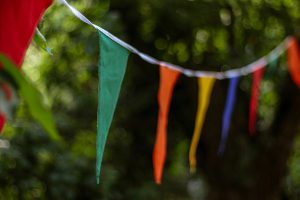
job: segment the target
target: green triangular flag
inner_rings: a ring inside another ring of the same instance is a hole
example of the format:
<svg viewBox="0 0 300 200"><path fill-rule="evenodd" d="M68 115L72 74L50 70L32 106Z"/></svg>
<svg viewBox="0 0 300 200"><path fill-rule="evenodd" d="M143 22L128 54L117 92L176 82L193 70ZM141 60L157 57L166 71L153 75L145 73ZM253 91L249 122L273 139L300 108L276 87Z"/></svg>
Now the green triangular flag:
<svg viewBox="0 0 300 200"><path fill-rule="evenodd" d="M99 79L98 104L98 119L97 124L98 128L97 135L97 143L96 172L96 176L97 184L99 184L101 165L105 145L108 133L112 120L118 98L121 86L124 76L126 69L127 62L129 54L128 50L124 48L115 42L99 31L100 43L100 60L98 64L99 69L98 73Z"/></svg>
<svg viewBox="0 0 300 200"><path fill-rule="evenodd" d="M276 71L276 68L278 64L279 60L279 58L277 54L271 54L270 58L269 56L268 65L267 71L265 77L266 78L272 78L274 75Z"/></svg>

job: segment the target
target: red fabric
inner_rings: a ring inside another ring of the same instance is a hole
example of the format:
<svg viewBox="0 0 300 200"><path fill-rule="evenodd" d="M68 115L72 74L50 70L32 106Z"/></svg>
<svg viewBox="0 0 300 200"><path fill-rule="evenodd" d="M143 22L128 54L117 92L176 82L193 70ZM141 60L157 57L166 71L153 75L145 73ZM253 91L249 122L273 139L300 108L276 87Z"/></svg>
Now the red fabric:
<svg viewBox="0 0 300 200"><path fill-rule="evenodd" d="M0 53L4 54L9 58L20 68L22 64L25 53L29 45L39 21L44 12L51 4L53 0L0 0Z"/></svg>
<svg viewBox="0 0 300 200"><path fill-rule="evenodd" d="M4 114L0 113L0 132L1 134L4 127L6 119Z"/></svg>
<svg viewBox="0 0 300 200"><path fill-rule="evenodd" d="M264 71L264 68L261 68L257 70L253 73L252 89L252 93L250 102L249 113L249 131L250 135L253 135L255 133L256 129L256 118L257 106L259 95L260 86Z"/></svg>
<svg viewBox="0 0 300 200"><path fill-rule="evenodd" d="M300 53L297 41L293 36L290 40L290 46L288 49L288 69L291 76L293 80L298 87L300 87Z"/></svg>
<svg viewBox="0 0 300 200"><path fill-rule="evenodd" d="M170 104L172 98L173 92L174 87L178 79L180 72L172 70L162 66L160 66L160 84L158 94L159 111L158 120L156 140L155 142L153 154L154 179L157 184L160 184L161 182L162 173L166 156L167 142L167 132L168 116Z"/></svg>

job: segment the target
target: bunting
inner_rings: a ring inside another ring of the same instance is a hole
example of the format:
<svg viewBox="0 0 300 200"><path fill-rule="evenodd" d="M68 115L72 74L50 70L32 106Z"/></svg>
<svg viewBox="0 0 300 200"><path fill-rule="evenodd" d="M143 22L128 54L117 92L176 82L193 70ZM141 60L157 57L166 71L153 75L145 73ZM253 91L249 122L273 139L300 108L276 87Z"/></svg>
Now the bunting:
<svg viewBox="0 0 300 200"><path fill-rule="evenodd" d="M199 90L198 95L198 105L197 114L196 118L194 131L189 153L190 170L191 172L195 172L197 163L196 157L196 153L201 134L201 132L205 118L207 110L210 100L210 98L215 79L211 77L207 77L203 78L198 78L198 86Z"/></svg>
<svg viewBox="0 0 300 200"><path fill-rule="evenodd" d="M99 89L98 129L97 144L97 180L99 177L102 157L105 143L108 131L112 118L124 74L128 54L127 50L137 55L146 62L160 66L160 83L158 95L159 111L156 138L153 153L153 158L154 178L156 183L160 184L163 169L166 156L168 115L170 103L174 87L180 74L183 74L189 77L197 77L199 88L198 100L199 102L194 132L190 149L189 156L191 171L195 171L196 167L196 151L199 141L212 89L215 80L230 79L227 97L223 115L221 138L219 149L219 154L223 153L228 135L232 113L234 108L237 84L240 77L253 73L252 91L249 109L249 131L251 135L255 132L256 114L260 83L262 78L264 69L268 63L275 60L289 48L289 69L296 84L300 85L299 70L299 51L296 45L296 40L292 40L288 37L274 49L266 55L253 62L243 67L222 72L202 71L186 69L177 65L156 59L140 51L134 47L118 38L106 30L94 24L65 0L59 0L77 17L82 21L90 25L99 31L101 43L100 44L100 49ZM105 52L105 40L108 47L111 43L110 53L115 55L116 60L113 60L113 55L108 59ZM107 86L113 83L108 78L110 74L113 74L118 77L113 88ZM116 68L111 63L117 64ZM105 90L109 95L104 95ZM120 70L115 73L114 69ZM118 57L116 54L122 54ZM114 72L110 73L110 69ZM109 103L109 107L105 105Z"/></svg>
<svg viewBox="0 0 300 200"><path fill-rule="evenodd" d="M156 137L153 153L153 158L154 178L156 183L161 184L162 173L166 157L167 145L167 135L168 117L169 109L172 96L175 85L179 77L180 72L172 70L161 65L160 68L160 84L158 94L158 102L159 106L158 121Z"/></svg>
<svg viewBox="0 0 300 200"><path fill-rule="evenodd" d="M293 36L290 40L290 46L288 49L288 66L289 72L293 80L298 87L300 87L300 53L297 41Z"/></svg>
<svg viewBox="0 0 300 200"><path fill-rule="evenodd" d="M221 136L221 140L219 148L219 154L223 154L224 152L227 139L230 126L231 117L233 110L235 102L236 96L236 90L239 79L239 77L234 77L229 80L229 84L227 97L224 110L222 124Z"/></svg>
<svg viewBox="0 0 300 200"><path fill-rule="evenodd" d="M189 77L198 77L198 106L194 130L189 153L189 159L191 172L195 171L197 162L196 157L196 153L210 100L211 95L215 80L229 79L228 93L223 114L220 146L218 153L223 155L229 132L231 119L235 103L237 86L240 78L245 75L253 73L253 78L250 103L249 108L249 134L254 135L256 127L256 116L260 85L263 77L264 69L270 60L275 61L288 48L288 69L294 82L300 87L300 53L296 38L287 38L273 50L268 54L254 62L240 68L222 72L202 71L186 69L176 65L156 59L142 52L113 35L104 29L94 24L73 7L68 4L66 0L61 0L71 11L75 15L81 20L98 30L99 38L99 47L100 51L99 55L98 72L99 79L98 90L97 137L96 179L99 184L101 167L105 145L114 114L126 69L128 57L130 52L135 54L147 62L152 64L159 65L160 75L160 83L158 93L158 100L159 108L157 130L153 153L153 157L154 179L157 184L161 184L162 174L167 152L167 138L168 116L174 88L180 75L183 74ZM0 28L5 31L0 32L0 59L3 69L14 78L25 100L29 102L29 107L34 117L38 119L43 126L50 132L53 138L59 138L55 129L53 119L51 114L47 113L41 117L38 115L46 110L43 105L39 104L40 100L38 94L22 76L10 61L11 60L20 68L22 64L25 52L32 38L35 29L43 13L52 2L52 0L27 0L26 2L21 0L12 1L8 0L2 0L0 3L0 14L6 17L0 17ZM0 102L4 98L7 100L11 98L11 92L10 87L0 81ZM0 129L2 129L6 119L2 104L0 104Z"/></svg>
<svg viewBox="0 0 300 200"><path fill-rule="evenodd" d="M17 67L21 67L26 50L27 49L34 34L36 28L42 16L45 11L51 4L53 0L13 0L1 0L0 3L0 52L12 60Z"/></svg>
<svg viewBox="0 0 300 200"><path fill-rule="evenodd" d="M265 68L264 73L264 78L268 79L272 79L275 76L278 64L278 59L280 58L276 56L278 55L272 55L268 61L267 65L269 66L267 68L263 67L261 68Z"/></svg>
<svg viewBox="0 0 300 200"><path fill-rule="evenodd" d="M6 120L5 114L1 113L0 116L0 130L1 134L4 127Z"/></svg>
<svg viewBox="0 0 300 200"><path fill-rule="evenodd" d="M249 111L249 131L250 135L253 135L255 133L256 129L256 120L257 102L258 102L260 86L264 71L264 68L259 68L258 70L253 73L252 90L251 98L250 102Z"/></svg>
<svg viewBox="0 0 300 200"><path fill-rule="evenodd" d="M31 41L38 23L46 9L52 4L52 0L8 0L0 0L0 51L1 61L0 66L4 71L10 67L15 67L20 68L23 62L25 53ZM1 70L1 84L0 93L6 98L1 98L0 115L0 131L1 133L7 119L11 119L13 111L17 103L16 89L10 79L7 79L7 74L3 74ZM35 119L37 119L48 132L53 139L58 139L59 137L55 129L55 127L51 117L48 112L44 113L40 113L40 111L45 111L44 106L42 106L40 102L36 102L28 102L30 112ZM21 94L23 88L27 88L33 89L26 92L25 96L37 94L35 90L32 94L31 92L35 89L25 83L28 81L20 81L26 85L21 87ZM17 75L15 76L11 74L13 78L17 77L21 80L24 78L19 77L17 72L12 73ZM37 96L33 96L28 99L35 100L40 100ZM26 102L28 98L24 97ZM20 80L14 80L17 82Z"/></svg>
<svg viewBox="0 0 300 200"><path fill-rule="evenodd" d="M189 77L197 77L199 88L198 100L199 104L195 124L195 128L190 150L190 159L191 171L194 171L196 164L195 156L198 143L201 135L201 131L204 121L214 81L216 79L220 80L225 79L229 79L228 93L226 101L223 115L220 146L219 147L219 154L223 154L230 127L231 116L233 111L236 97L236 90L240 77L253 73L252 94L249 109L249 130L251 134L255 132L255 126L257 105L257 101L259 93L259 86L263 73L263 69L270 62L277 59L280 55L284 53L287 48L289 49L289 70L296 84L300 86L299 64L300 62L299 54L295 39L287 38L274 49L266 55L253 62L243 67L226 71L220 72L190 70L174 64L158 60L144 53L127 43L121 40L104 29L94 24L77 10L73 7L65 0L60 0L63 4L69 8L74 15L84 22L92 26L104 35L107 36L107 40L111 40L125 49L137 55L146 62L160 66L160 85L158 95L159 111L156 138L153 154L153 165L155 182L160 184L164 164L166 156L168 115L170 103L174 87L180 74L183 74ZM98 135L97 144L101 143L100 147L101 151L97 150L97 174L100 174L100 166L106 137L113 113L115 105L110 109L110 116L102 118L108 123L98 123ZM104 101L100 99L98 116L101 120L101 108ZM119 93L120 85L122 81L118 81L118 89L111 89L117 94ZM107 58L100 53L100 63ZM101 80L101 66L100 68L100 81L99 85L101 94ZM117 51L114 49L114 55L119 58ZM126 65L125 58L122 66ZM115 95L114 103L118 95ZM123 78L124 72L119 72L121 73Z"/></svg>
<svg viewBox="0 0 300 200"><path fill-rule="evenodd" d="M126 68L129 52L124 48L118 44L113 41L105 35L99 31L100 53L100 60L98 65L99 69L98 74L99 78L98 105L98 118L97 123L98 127L97 138L97 144L96 173L96 177L97 183L99 183L101 166L103 155L105 145L108 133L116 106L123 79L125 74Z"/></svg>

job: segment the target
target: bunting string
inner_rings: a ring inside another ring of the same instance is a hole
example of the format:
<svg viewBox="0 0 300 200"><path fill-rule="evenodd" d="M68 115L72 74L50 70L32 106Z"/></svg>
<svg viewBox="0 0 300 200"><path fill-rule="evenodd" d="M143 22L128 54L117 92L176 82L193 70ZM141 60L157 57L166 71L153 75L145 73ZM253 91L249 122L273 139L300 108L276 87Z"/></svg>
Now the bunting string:
<svg viewBox="0 0 300 200"><path fill-rule="evenodd" d="M129 51L137 55L142 59L147 62L154 65L163 66L172 70L177 71L189 77L212 77L219 80L226 79L248 75L248 74L252 73L260 68L266 67L267 63L272 61L274 58L279 56L284 53L287 48L291 45L291 37L286 38L275 48L266 55L251 63L247 65L240 68L234 69L229 70L221 72L209 71L193 70L187 69L182 67L165 61L161 61L146 54L140 51L131 45L123 41L112 34L106 30L99 26L94 24L75 8L69 4L66 0L60 0L60 2L70 9L73 14L82 21L92 26L101 32L112 40L128 50Z"/></svg>
<svg viewBox="0 0 300 200"><path fill-rule="evenodd" d="M252 74L252 85L250 97L248 130L251 136L256 133L256 118L260 92L260 86L264 77L265 67L269 65L268 71L273 72L280 55L287 51L288 70L293 81L300 89L300 51L296 37L286 37L282 42L266 55L251 63L242 67L220 72L214 71L191 70L174 64L157 59L140 51L136 48L120 39L101 27L93 23L65 0L60 0L77 18L96 29L99 37L98 90L97 129L96 146L96 183L100 183L101 168L105 146L116 108L123 80L126 72L128 58L131 52L143 60L159 67L159 86L157 98L158 102L158 117L155 142L153 152L153 163L154 179L157 184L161 184L164 166L167 155L168 123L168 118L174 90L180 75L197 78L198 86L198 103L193 135L191 141L189 153L190 171L195 172L197 165L196 154L207 112L212 97L214 85L217 80L228 79L227 96L223 113L221 135L218 153L223 155L228 137L237 96L238 84L242 76ZM15 105L18 101L17 90L28 105L29 110L32 115L45 129L53 140L62 141L56 130L52 114L42 103L39 92L30 84L18 69L21 67L26 50L43 13L51 4L54 0L31 0L25 3L21 0L17 1L4 1L0 7L1 16L0 25L6 34L0 36L0 65L3 74L0 78L0 133L7 119L11 118ZM37 30L37 34L45 42L43 37ZM22 14L17 16L12 15L16 12ZM275 74L266 72L266 75Z"/></svg>

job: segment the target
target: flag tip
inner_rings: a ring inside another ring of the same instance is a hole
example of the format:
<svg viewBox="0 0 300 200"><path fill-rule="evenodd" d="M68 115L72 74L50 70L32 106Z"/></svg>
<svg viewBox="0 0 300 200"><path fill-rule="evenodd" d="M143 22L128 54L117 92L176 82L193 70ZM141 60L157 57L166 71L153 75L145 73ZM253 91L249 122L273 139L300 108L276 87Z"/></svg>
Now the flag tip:
<svg viewBox="0 0 300 200"><path fill-rule="evenodd" d="M190 168L190 172L191 174L195 174L196 172L196 167L195 166L191 166Z"/></svg>
<svg viewBox="0 0 300 200"><path fill-rule="evenodd" d="M221 145L219 148L218 152L218 156L223 156L225 148L224 145Z"/></svg>
<svg viewBox="0 0 300 200"><path fill-rule="evenodd" d="M157 185L161 185L161 180L155 180L155 182Z"/></svg>

